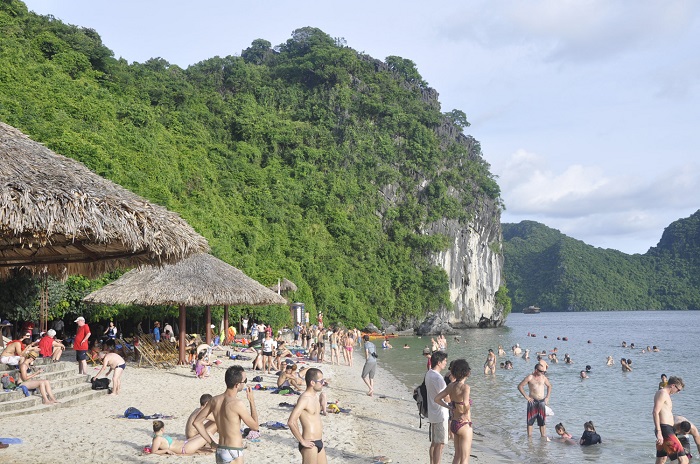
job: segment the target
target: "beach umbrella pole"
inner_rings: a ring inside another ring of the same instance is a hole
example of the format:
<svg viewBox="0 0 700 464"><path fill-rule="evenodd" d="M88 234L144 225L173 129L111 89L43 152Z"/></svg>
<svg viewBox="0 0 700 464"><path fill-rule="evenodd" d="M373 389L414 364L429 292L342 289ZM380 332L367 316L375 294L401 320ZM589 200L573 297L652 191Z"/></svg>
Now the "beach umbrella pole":
<svg viewBox="0 0 700 464"><path fill-rule="evenodd" d="M229 318L229 305L224 305L224 314L223 318L224 332L226 334L226 338L228 336Z"/></svg>
<svg viewBox="0 0 700 464"><path fill-rule="evenodd" d="M179 305L179 324L180 328L179 335L179 365L186 365L186 313L185 305Z"/></svg>
<svg viewBox="0 0 700 464"><path fill-rule="evenodd" d="M211 310L209 305L205 305L206 323L206 329L205 327L206 335L206 344L211 346L211 336L212 332L211 327Z"/></svg>

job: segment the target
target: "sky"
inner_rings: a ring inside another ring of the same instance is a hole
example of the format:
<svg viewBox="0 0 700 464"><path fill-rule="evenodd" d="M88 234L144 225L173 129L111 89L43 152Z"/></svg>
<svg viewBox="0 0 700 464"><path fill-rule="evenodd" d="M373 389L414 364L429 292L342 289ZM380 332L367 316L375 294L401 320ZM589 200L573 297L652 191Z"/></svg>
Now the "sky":
<svg viewBox="0 0 700 464"><path fill-rule="evenodd" d="M56 17L67 23L95 29L116 57L139 63L158 56L183 68L214 56L238 55L256 39L266 39L274 45L284 43L295 29L311 26L345 39L349 47L379 59L394 55L413 60L422 76L439 93L442 111L463 110L471 124L464 132L476 138L500 186L505 208L501 222L537 221L590 245L641 254L658 243L665 226L700 209L700 172L698 126L700 119L700 3L693 0L469 0L436 2L400 1L229 1L132 0L110 1L82 0L26 0L29 10Z"/></svg>

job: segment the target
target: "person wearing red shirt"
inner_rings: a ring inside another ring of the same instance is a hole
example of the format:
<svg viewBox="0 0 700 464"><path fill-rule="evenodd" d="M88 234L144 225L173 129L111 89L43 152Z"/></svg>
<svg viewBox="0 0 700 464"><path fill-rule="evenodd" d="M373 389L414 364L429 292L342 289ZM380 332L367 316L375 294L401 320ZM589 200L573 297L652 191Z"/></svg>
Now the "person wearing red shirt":
<svg viewBox="0 0 700 464"><path fill-rule="evenodd" d="M60 340L55 340L56 331L52 329L49 329L44 336L40 339L39 343L39 347L40 353L42 357L51 357L53 362L59 361L65 347Z"/></svg>
<svg viewBox="0 0 700 464"><path fill-rule="evenodd" d="M87 374L87 353L89 346L88 341L91 334L89 326L86 323L84 317L80 316L74 322L78 324L78 328L74 342L73 347L76 353L76 359L79 364L79 374Z"/></svg>

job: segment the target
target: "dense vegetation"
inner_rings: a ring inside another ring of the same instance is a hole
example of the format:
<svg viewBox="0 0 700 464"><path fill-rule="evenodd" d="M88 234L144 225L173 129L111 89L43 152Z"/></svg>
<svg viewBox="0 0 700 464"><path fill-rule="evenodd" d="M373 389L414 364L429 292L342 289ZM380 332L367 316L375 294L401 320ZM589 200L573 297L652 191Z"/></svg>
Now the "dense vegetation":
<svg viewBox="0 0 700 464"><path fill-rule="evenodd" d="M502 224L504 239L504 271L513 305L517 309L537 304L544 311L567 311L666 309L700 309L700 210L689 217L676 221L666 228L658 245L642 255L628 255L615 250L596 248L562 234L558 231L532 221L526 221L516 224Z"/></svg>
<svg viewBox="0 0 700 464"><path fill-rule="evenodd" d="M291 39L276 47L259 38L237 56L215 57L183 69L157 57L140 64L115 59L96 31L30 13L22 2L14 0L0 3L0 119L62 154L79 160L99 174L180 214L211 243L213 254L268 286L285 276L300 287L292 297L305 303L312 314L322 309L328 321L360 326L378 320L407 321L449 304L447 275L430 261L431 254L448 246L444 237L420 234L422 226L441 217L468 221L480 200L499 202L499 189L481 155L479 143L461 133L469 124L462 110L441 113L436 93L430 89L410 60L391 55L383 62L357 52L316 28L294 30ZM102 284L75 276L54 293L67 296L51 306L53 316L92 311L95 318L113 314L114 308L80 308L78 295ZM26 301L0 306L2 313L28 307Z"/></svg>

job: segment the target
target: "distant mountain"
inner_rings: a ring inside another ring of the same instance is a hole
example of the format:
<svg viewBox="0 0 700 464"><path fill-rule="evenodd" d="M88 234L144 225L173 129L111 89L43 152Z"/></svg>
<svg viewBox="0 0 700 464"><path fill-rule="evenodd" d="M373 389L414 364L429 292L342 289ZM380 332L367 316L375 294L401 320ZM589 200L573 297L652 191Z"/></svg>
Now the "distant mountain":
<svg viewBox="0 0 700 464"><path fill-rule="evenodd" d="M643 255L630 255L614 250L593 247L537 222L523 221L517 224L502 223L504 243L504 272L515 312L530 305L536 305L547 311L639 310L648 309L700 309L700 210L689 217L675 221L666 228L658 244Z"/></svg>

